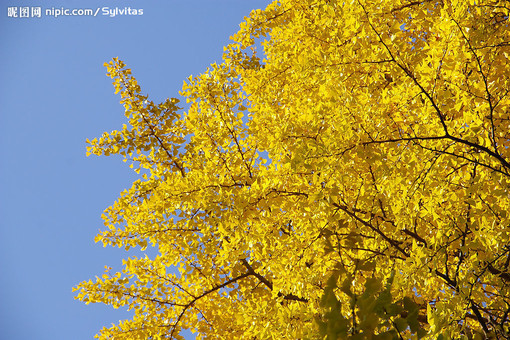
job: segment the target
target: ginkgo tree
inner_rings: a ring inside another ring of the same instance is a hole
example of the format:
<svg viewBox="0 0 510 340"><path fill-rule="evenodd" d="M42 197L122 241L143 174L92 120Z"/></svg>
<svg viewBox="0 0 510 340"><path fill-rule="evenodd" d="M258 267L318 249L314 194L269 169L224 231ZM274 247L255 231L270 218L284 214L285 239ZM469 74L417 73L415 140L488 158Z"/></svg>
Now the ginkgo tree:
<svg viewBox="0 0 510 340"><path fill-rule="evenodd" d="M106 65L129 122L121 128L89 142L88 153L98 155L121 154L141 176L104 214L105 227L95 241L123 248L157 246L158 256L126 258L122 270L77 285L77 298L87 303L101 303L134 310L134 318L101 330L100 339L181 339L181 331L188 328L204 339L393 338L510 338L510 3L496 0L279 0L245 18L231 44L225 47L222 64L213 64L205 73L185 80L181 93L190 105L184 112L174 98L157 105L145 95L125 64L117 58Z"/></svg>

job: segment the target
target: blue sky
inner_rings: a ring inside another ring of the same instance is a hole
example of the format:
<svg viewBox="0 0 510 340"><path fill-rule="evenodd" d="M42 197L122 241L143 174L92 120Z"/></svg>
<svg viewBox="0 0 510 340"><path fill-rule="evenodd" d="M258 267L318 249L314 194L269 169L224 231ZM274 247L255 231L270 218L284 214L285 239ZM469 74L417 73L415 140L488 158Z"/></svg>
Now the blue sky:
<svg viewBox="0 0 510 340"><path fill-rule="evenodd" d="M0 146L0 338L10 340L25 339L90 339L103 327L129 317L129 313L102 305L87 305L73 299L72 286L102 274L105 264L120 269L121 259L137 253L111 248L104 248L92 240L102 226L101 214L137 176L119 157L85 157L85 139L98 137L104 132L120 128L125 121L122 107L102 64L117 56L126 63L146 93L156 102L177 96L184 79L203 72L209 64L221 60L222 48L251 9L265 7L270 0L168 0L164 1L70 0L50 1L0 0ZM99 9L98 16L45 16L45 9ZM42 7L42 17L16 18L7 16L10 7L27 7ZM143 9L143 16L105 16L102 7Z"/></svg>

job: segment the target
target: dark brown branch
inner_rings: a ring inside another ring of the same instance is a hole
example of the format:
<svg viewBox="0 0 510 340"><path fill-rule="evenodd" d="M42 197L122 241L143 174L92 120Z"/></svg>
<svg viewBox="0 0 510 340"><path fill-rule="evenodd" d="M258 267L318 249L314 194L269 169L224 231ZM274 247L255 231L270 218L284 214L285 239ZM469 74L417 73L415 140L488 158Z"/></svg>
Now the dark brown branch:
<svg viewBox="0 0 510 340"><path fill-rule="evenodd" d="M416 233L405 228L401 231L408 235L412 237L418 241L419 242L423 243L426 246L424 247L428 247L428 244L426 240L421 237Z"/></svg>
<svg viewBox="0 0 510 340"><path fill-rule="evenodd" d="M486 323L487 319L483 318L478 308L475 303L471 300L470 301L471 305L471 309L472 309L478 321L481 325L483 329L486 334L489 333L489 330Z"/></svg>
<svg viewBox="0 0 510 340"><path fill-rule="evenodd" d="M486 101L488 102L489 106L489 119L491 123L491 131L490 138L492 141L495 153L499 154L498 150L498 146L495 137L495 128L493 116L494 111L494 107L492 103L492 97L489 88L487 76L483 72L482 65L480 59L474 50L469 39L467 38L459 24L454 18L451 19L455 22L465 41L467 42L469 49L475 58L477 62L479 72L482 77L487 95Z"/></svg>
<svg viewBox="0 0 510 340"><path fill-rule="evenodd" d="M359 217L353 212L352 212L345 206L341 205L337 203L333 203L333 206L343 211L356 220L369 228L381 236L397 250L401 253L406 257L410 257L410 254L405 251L405 250L401 248L397 241L392 239L385 234L380 230L368 222Z"/></svg>
<svg viewBox="0 0 510 340"><path fill-rule="evenodd" d="M440 272L436 269L435 271L436 275L437 275L443 279L450 287L455 289L456 291L457 289L457 282L453 279L452 279L446 274L444 274Z"/></svg>
<svg viewBox="0 0 510 340"><path fill-rule="evenodd" d="M397 11L401 11L403 9L418 5L420 5L427 2L430 2L430 0L427 0L423 1L410 1L412 2L399 6L401 7L394 8L389 11L392 13Z"/></svg>
<svg viewBox="0 0 510 340"><path fill-rule="evenodd" d="M489 263L487 267L488 270L491 274L499 276L499 277L508 282L510 282L510 273L499 270Z"/></svg>
<svg viewBox="0 0 510 340"><path fill-rule="evenodd" d="M445 122L444 116L432 97L424 88L408 68L397 61L389 47L383 40L380 34L371 23L368 13L363 5L358 1L359 5L362 7L366 17L369 25L374 32L377 36L380 42L384 47L388 53L391 58L395 63L414 83L428 99L431 104L436 112L444 131L446 136L449 136L449 132Z"/></svg>
<svg viewBox="0 0 510 340"><path fill-rule="evenodd" d="M389 55L395 63L414 83L427 98L436 112L442 126L445 134L443 138L447 138L460 143L470 146L477 150L483 151L498 160L505 168L510 169L510 165L497 151L497 149L493 151L484 146L456 137L452 136L449 132L445 122L444 116L432 97L418 81L416 78L408 68L397 61L387 44L383 40L381 36L370 21L368 13L363 5L358 0L358 2L363 9L367 18L368 23L378 38L380 43L384 46ZM427 138L430 139L440 139L440 137ZM490 97L489 102L490 104Z"/></svg>
<svg viewBox="0 0 510 340"><path fill-rule="evenodd" d="M247 268L248 272L247 274L254 276L261 282L268 287L271 291L273 290L273 286L272 282L271 282L263 276L255 272L255 271L251 265L250 265L246 259L242 259L241 261L243 265ZM300 297L293 294L286 294L279 292L277 297L282 297L286 300L290 300L304 302L308 302L309 300L305 298Z"/></svg>
<svg viewBox="0 0 510 340"><path fill-rule="evenodd" d="M485 333L489 333L489 330L487 326L487 322L488 320L482 316L479 310L479 309L475 303L471 298L467 298L470 304L471 311L472 310L476 317L476 319L482 327ZM437 270L435 270L436 275L437 275L443 279L449 286L457 291L459 290L456 280L451 279L448 275L442 273ZM466 318L467 317L471 316L468 314L466 314Z"/></svg>
<svg viewBox="0 0 510 340"><path fill-rule="evenodd" d="M173 325L170 335L170 338L173 338L173 335L176 329L176 327L184 315L187 309L194 305L194 303L203 297L211 293L227 286L230 284L247 277L253 274L249 273L245 273L241 275L240 275L212 288L204 292L200 295L191 300L188 304L186 304L178 317Z"/></svg>
<svg viewBox="0 0 510 340"><path fill-rule="evenodd" d="M509 176L509 174L502 171L493 167L493 166L482 163L477 160L468 158L467 157L443 150L439 150L431 148L428 148L418 143L418 141L433 140L449 139L459 143L468 145L472 147L476 150L477 149L481 150L498 159L503 166L507 169L510 169L510 165L504 158L485 147L453 136L448 136L444 135L446 136L413 137L391 138L383 140L374 140L362 143L362 145L378 144L387 143L396 143L406 141L410 141L414 142L421 147L428 150L450 155L456 157L464 159L472 163L475 163L497 172L505 176Z"/></svg>

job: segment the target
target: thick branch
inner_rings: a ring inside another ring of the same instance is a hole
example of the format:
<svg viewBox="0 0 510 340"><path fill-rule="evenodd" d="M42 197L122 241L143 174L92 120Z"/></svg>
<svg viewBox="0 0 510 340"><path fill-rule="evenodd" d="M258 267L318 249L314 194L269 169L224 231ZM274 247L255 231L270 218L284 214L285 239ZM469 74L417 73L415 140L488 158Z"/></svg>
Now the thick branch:
<svg viewBox="0 0 510 340"><path fill-rule="evenodd" d="M248 272L247 274L255 276L257 278L272 291L273 289L273 284L267 279L261 275L255 272L255 271L251 265L250 265L246 259L242 259L241 261L243 265L247 268ZM278 294L279 297L283 297L286 300L291 300L295 301L308 302L308 299L297 296L293 294L284 294L280 292Z"/></svg>
<svg viewBox="0 0 510 340"><path fill-rule="evenodd" d="M487 267L487 268L491 274L499 276L499 277L508 282L510 282L510 273L501 271L497 269L491 264L489 263Z"/></svg>
<svg viewBox="0 0 510 340"><path fill-rule="evenodd" d="M392 239L386 235L380 230L361 218L357 216L354 212L352 212L345 206L335 203L333 203L333 206L343 211L356 220L369 228L374 231L381 236L396 249L406 257L407 257L411 256L405 250L401 248L397 241Z"/></svg>
<svg viewBox="0 0 510 340"><path fill-rule="evenodd" d="M243 274L238 276L227 281L222 284L215 286L211 289L207 290L200 295L194 298L188 303L186 304L178 317L173 325L170 335L170 338L173 338L173 335L176 329L176 327L184 315L187 309L194 305L196 301L197 301L203 297L211 293L227 286L230 284L247 277L253 274L249 273L245 273Z"/></svg>

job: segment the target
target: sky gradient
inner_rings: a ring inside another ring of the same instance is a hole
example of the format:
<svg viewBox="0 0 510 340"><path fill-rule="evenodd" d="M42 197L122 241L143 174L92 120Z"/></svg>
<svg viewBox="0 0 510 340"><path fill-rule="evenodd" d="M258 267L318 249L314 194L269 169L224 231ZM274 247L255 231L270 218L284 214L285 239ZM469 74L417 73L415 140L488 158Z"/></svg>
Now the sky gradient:
<svg viewBox="0 0 510 340"><path fill-rule="evenodd" d="M105 264L119 270L122 259L139 253L104 247L94 243L94 237L102 226L101 214L138 176L118 157L85 157L85 139L98 137L105 131L120 129L126 120L103 63L117 56L131 68L144 93L157 103L168 97L178 97L184 78L202 73L212 62L220 62L223 49L251 9L265 7L270 0L216 0L120 1L70 0L52 1L0 0L0 104L0 338L9 340L90 339L103 327L130 317L130 313L101 305L87 305L73 299L72 286L102 274ZM98 16L46 16L45 9L85 9L98 10ZM9 17L9 7L29 7L41 7L41 17ZM143 10L143 15L103 15L105 6L110 10L129 8Z"/></svg>

